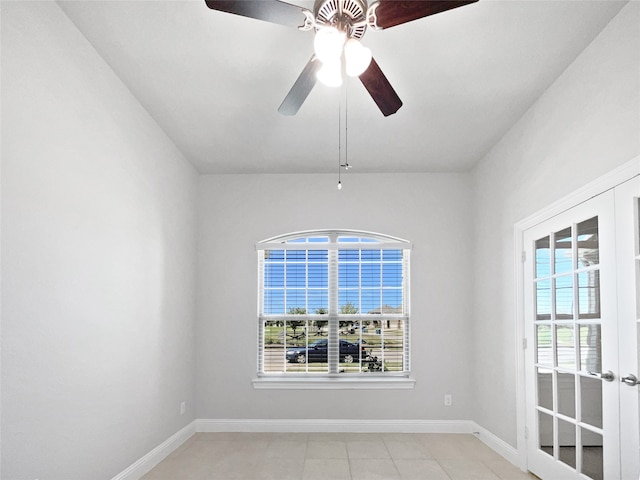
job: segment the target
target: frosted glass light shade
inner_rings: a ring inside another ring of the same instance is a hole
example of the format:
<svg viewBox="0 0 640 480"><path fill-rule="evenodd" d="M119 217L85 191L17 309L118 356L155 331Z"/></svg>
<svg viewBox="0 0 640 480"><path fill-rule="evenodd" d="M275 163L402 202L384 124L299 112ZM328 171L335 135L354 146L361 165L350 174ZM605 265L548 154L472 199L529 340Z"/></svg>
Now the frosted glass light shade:
<svg viewBox="0 0 640 480"><path fill-rule="evenodd" d="M370 49L363 46L356 38L351 38L346 43L344 47L345 60L346 64L346 73L352 77L356 77L362 74L368 67L372 58L372 54Z"/></svg>
<svg viewBox="0 0 640 480"><path fill-rule="evenodd" d="M316 75L317 79L321 82L327 86L332 87L337 87L341 86L343 82L342 78L341 67L341 62L340 58L325 61L322 66L318 71Z"/></svg>
<svg viewBox="0 0 640 480"><path fill-rule="evenodd" d="M345 34L332 27L318 29L314 39L314 50L316 55L323 63L333 59L337 59L341 57L346 37Z"/></svg>

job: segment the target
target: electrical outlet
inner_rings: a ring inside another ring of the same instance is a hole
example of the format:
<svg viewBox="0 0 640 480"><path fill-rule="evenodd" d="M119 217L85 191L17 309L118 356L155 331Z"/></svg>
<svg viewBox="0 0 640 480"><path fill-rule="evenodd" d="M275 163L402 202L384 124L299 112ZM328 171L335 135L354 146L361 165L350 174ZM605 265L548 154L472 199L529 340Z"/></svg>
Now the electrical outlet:
<svg viewBox="0 0 640 480"><path fill-rule="evenodd" d="M186 411L186 402L182 401L180 405L180 415L184 415Z"/></svg>
<svg viewBox="0 0 640 480"><path fill-rule="evenodd" d="M444 405L447 406L451 406L452 404L452 395L450 394L445 394L444 399Z"/></svg>

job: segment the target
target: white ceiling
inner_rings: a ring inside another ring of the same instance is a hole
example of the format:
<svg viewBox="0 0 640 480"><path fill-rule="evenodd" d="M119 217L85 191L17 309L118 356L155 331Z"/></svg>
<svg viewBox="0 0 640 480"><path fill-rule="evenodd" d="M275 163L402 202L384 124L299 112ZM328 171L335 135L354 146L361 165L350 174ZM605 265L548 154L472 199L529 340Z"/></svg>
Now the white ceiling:
<svg viewBox="0 0 640 480"><path fill-rule="evenodd" d="M201 1L130 1L60 0L59 5L192 164L202 173L311 173L336 172L338 161L338 119L340 91L317 84L296 116L282 116L276 110L312 54L313 33L211 10ZM405 104L395 115L384 118L357 78L348 81L348 161L359 172L436 172L469 170L491 148L605 26L625 3L617 0L480 0L479 2L382 31L367 31L363 40ZM309 8L310 1L290 1Z"/></svg>

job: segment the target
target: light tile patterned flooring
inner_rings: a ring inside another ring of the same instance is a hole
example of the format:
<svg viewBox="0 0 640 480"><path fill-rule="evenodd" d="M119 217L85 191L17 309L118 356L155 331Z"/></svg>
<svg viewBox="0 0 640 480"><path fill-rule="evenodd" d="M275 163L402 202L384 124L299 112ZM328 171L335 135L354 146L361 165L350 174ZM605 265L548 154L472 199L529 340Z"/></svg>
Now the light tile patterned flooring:
<svg viewBox="0 0 640 480"><path fill-rule="evenodd" d="M537 478L519 470L472 435L461 434L319 433L197 433L145 476L143 480L373 480L529 480Z"/></svg>

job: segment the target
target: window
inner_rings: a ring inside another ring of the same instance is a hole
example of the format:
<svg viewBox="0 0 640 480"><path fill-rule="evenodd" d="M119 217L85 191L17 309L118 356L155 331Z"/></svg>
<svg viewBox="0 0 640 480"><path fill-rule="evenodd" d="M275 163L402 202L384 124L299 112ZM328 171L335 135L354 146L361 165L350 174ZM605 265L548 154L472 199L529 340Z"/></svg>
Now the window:
<svg viewBox="0 0 640 480"><path fill-rule="evenodd" d="M337 378L408 377L410 370L409 343L409 270L410 242L384 235L352 231L315 231L285 235L257 243L258 264L258 378Z"/></svg>

